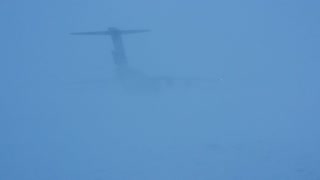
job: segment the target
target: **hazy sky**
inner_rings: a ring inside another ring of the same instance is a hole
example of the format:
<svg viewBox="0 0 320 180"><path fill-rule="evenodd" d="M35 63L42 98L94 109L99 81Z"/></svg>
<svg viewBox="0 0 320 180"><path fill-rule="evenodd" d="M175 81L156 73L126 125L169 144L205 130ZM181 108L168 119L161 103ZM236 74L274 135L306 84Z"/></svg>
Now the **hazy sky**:
<svg viewBox="0 0 320 180"><path fill-rule="evenodd" d="M1 0L0 5L0 20L2 25L0 31L0 83L0 179L8 180L37 179L140 179L191 179L315 179L320 178L319 110L320 106L319 63L320 57L320 0L242 0L191 1L173 0L150 1L144 0L57 0L53 1L35 0ZM116 27L124 29L152 29L150 33L129 36L124 38L130 65L151 75L157 75L209 77L219 80L213 89L206 90L194 88L190 91L182 88L166 89L155 95L133 95L110 92L104 80L113 75L111 40L107 37L78 37L69 35L70 32L104 30L109 27Z"/></svg>

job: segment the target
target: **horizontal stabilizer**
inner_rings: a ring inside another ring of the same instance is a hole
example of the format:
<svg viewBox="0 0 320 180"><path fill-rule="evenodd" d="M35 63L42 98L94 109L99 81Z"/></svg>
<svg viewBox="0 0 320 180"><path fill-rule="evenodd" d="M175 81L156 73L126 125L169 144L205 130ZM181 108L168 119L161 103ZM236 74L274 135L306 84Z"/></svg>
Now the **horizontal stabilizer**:
<svg viewBox="0 0 320 180"><path fill-rule="evenodd" d="M143 30L122 30L120 31L122 35L123 34L131 34L140 33L149 32L152 30L148 30L147 29Z"/></svg>
<svg viewBox="0 0 320 180"><path fill-rule="evenodd" d="M71 35L114 35L118 34L123 35L128 34L132 34L148 32L151 31L146 29L136 30L121 30L114 28L110 28L106 31L101 31L85 32L79 32L71 33Z"/></svg>

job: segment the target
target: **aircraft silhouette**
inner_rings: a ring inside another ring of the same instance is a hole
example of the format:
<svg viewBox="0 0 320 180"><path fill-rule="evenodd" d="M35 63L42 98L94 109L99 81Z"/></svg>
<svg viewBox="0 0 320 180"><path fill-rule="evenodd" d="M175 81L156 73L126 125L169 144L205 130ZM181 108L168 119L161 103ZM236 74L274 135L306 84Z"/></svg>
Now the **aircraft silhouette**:
<svg viewBox="0 0 320 180"><path fill-rule="evenodd" d="M167 87L171 87L177 84L182 84L188 86L197 83L197 84L202 83L209 83L210 85L211 79L209 78L200 78L192 77L184 78L186 77L180 78L167 76L149 77L145 75L145 74L130 67L127 59L123 41L122 36L127 35L143 33L149 32L151 31L146 29L130 30L121 30L115 27L111 27L104 31L83 32L79 32L71 33L73 35L91 35L106 36L110 36L112 40L113 46L113 51L112 51L114 66L115 64L115 72L116 80L123 85L133 87L131 86L139 87L157 89L164 86Z"/></svg>

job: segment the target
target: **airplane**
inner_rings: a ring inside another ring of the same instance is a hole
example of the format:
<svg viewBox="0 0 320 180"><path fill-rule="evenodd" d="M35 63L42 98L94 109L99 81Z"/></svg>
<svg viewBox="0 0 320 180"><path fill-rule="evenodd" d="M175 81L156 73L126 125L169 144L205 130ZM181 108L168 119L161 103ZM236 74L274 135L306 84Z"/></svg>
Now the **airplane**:
<svg viewBox="0 0 320 180"><path fill-rule="evenodd" d="M112 56L115 67L115 77L117 81L122 85L132 88L133 86L137 87L157 89L164 86L167 87L172 87L176 84L182 84L188 86L197 83L209 83L210 85L211 79L209 78L194 78L196 77L190 78L191 77L185 78L181 78L166 76L150 77L145 75L145 74L130 67L127 58L124 45L122 36L127 35L145 33L151 31L147 29L121 30L115 27L111 27L104 31L80 32L71 33L71 35L82 35L105 36L110 36L112 40L113 46Z"/></svg>

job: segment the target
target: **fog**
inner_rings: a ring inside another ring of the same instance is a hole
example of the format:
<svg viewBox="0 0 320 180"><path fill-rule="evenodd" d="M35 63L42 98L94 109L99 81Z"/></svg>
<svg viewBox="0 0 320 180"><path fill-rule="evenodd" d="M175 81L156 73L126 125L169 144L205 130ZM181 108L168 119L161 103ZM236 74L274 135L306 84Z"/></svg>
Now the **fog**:
<svg viewBox="0 0 320 180"><path fill-rule="evenodd" d="M1 36L0 49L0 180L85 180L89 179L132 180L240 180L244 179L275 180L315 180L320 178L320 144L319 119L320 96L319 73L320 46L319 1L279 0L260 1L246 0L190 1L168 0L157 1L137 0L58 0L54 1L28 0L2 0L0 4ZM124 41L130 66L152 77L162 76L188 78L193 77L210 79L209 86L198 83L186 86L178 81L169 87L163 86L155 91L140 87L132 89L120 86L113 81L114 67L111 53L113 48L110 37L71 36L70 32L106 30L111 26L123 29L152 29L148 33L125 36Z"/></svg>

